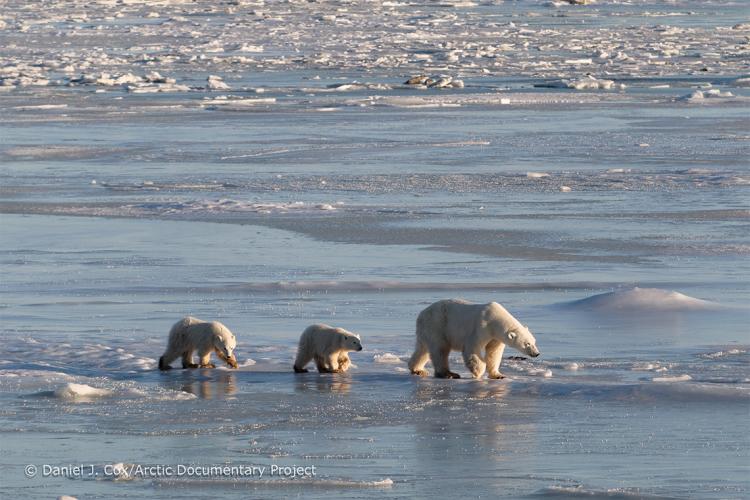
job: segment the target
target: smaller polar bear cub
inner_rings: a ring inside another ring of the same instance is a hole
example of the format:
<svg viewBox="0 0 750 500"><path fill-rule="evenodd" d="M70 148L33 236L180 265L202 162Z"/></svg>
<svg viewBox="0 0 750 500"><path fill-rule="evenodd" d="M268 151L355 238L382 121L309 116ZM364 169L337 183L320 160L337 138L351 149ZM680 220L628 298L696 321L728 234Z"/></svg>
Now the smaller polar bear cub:
<svg viewBox="0 0 750 500"><path fill-rule="evenodd" d="M309 371L305 367L310 361L314 359L319 373L341 373L347 371L351 363L347 351L361 351L362 347L359 336L342 328L337 328L322 324L315 324L305 329L300 338L297 355L294 365L294 372L299 373L305 373Z"/></svg>
<svg viewBox="0 0 750 500"><path fill-rule="evenodd" d="M181 356L183 368L215 368L214 364L210 362L211 353L216 352L217 356L233 368L237 368L238 364L233 352L236 346L236 338L226 326L219 322L208 322L188 316L174 324L169 333L168 344L166 350L159 360L159 370L170 370L170 364ZM193 364L193 354L196 350L200 359L200 364Z"/></svg>

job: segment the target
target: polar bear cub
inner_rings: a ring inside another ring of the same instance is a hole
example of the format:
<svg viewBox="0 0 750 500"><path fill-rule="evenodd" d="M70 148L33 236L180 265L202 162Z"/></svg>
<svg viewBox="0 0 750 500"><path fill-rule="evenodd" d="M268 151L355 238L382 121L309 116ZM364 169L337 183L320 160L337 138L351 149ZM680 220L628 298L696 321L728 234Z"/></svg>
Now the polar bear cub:
<svg viewBox="0 0 750 500"><path fill-rule="evenodd" d="M294 368L295 373L305 373L309 371L305 367L310 361L314 359L319 373L341 373L347 371L351 363L347 353L351 351L362 351L362 346L359 336L342 328L337 328L322 324L315 324L305 329L300 338Z"/></svg>
<svg viewBox="0 0 750 500"><path fill-rule="evenodd" d="M211 353L215 351L217 356L233 368L237 368L238 364L233 352L236 346L236 338L226 326L219 322L208 322L188 316L175 323L170 330L167 348L159 360L159 370L170 370L170 364L181 356L183 368L215 368L214 364L210 362ZM196 350L200 359L200 364L193 364L193 354Z"/></svg>
<svg viewBox="0 0 750 500"><path fill-rule="evenodd" d="M534 337L528 328L515 319L504 307L495 302L484 304L474 304L459 299L437 301L418 314L416 329L416 347L408 365L412 374L423 376L427 374L424 367L429 358L432 362L436 378L461 378L449 369L448 357L450 350L462 351L465 364L475 378L480 378L487 370L489 378L497 379L504 378L499 369L504 349L508 345L532 357L536 357L540 354Z"/></svg>

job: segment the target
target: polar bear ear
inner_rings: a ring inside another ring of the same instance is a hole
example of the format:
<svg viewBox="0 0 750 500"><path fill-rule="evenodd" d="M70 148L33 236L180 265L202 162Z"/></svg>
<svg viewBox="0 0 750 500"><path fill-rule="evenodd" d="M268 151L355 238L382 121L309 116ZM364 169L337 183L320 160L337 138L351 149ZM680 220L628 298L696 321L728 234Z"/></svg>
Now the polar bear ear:
<svg viewBox="0 0 750 500"><path fill-rule="evenodd" d="M517 337L517 333L515 331L512 331L508 332L508 339L512 341L513 340Z"/></svg>

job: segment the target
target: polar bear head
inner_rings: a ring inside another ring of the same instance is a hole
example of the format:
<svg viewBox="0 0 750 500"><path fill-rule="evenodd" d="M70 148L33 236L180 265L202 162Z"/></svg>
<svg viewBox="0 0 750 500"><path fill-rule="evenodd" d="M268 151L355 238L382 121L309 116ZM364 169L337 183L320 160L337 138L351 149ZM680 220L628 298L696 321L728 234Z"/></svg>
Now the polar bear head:
<svg viewBox="0 0 750 500"><path fill-rule="evenodd" d="M341 341L343 349L347 351L361 351L362 347L361 342L358 336L347 331L342 337Z"/></svg>
<svg viewBox="0 0 750 500"><path fill-rule="evenodd" d="M237 368L237 362L234 353L236 346L236 339L234 335L230 330L217 322L214 326L213 346L217 356L227 363L230 367Z"/></svg>
<svg viewBox="0 0 750 500"><path fill-rule="evenodd" d="M537 347L535 338L528 328L524 325L519 324L506 332L507 344L524 353L532 357L536 357L540 355L540 352Z"/></svg>

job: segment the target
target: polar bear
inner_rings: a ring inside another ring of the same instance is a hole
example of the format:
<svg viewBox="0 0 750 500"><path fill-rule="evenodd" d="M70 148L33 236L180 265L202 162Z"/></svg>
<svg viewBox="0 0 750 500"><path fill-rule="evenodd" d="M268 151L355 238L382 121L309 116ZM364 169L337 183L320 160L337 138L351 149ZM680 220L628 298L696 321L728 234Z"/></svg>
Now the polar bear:
<svg viewBox="0 0 750 500"><path fill-rule="evenodd" d="M342 328L337 328L322 324L316 324L306 328L300 337L296 359L294 365L294 372L299 373L305 373L309 371L304 367L314 358L319 373L341 373L347 371L351 363L347 351L362 351L362 346L359 336Z"/></svg>
<svg viewBox="0 0 750 500"><path fill-rule="evenodd" d="M475 378L480 378L487 369L489 378L497 379L504 378L499 369L505 345L509 345L534 358L540 354L534 337L527 327L518 322L504 307L495 302L484 304L474 304L459 299L437 301L418 314L416 329L416 347L408 365L412 374L423 376L427 374L423 367L430 358L437 378L461 378L449 369L448 356L451 350L462 351L465 364Z"/></svg>
<svg viewBox="0 0 750 500"><path fill-rule="evenodd" d="M188 316L175 323L170 330L167 348L159 360L159 370L170 370L170 364L181 356L183 368L215 368L214 364L210 362L211 353L215 351L217 356L233 368L237 368L238 364L233 353L236 346L236 339L230 330L220 322L208 322ZM193 363L193 351L197 351L200 361L199 365Z"/></svg>

